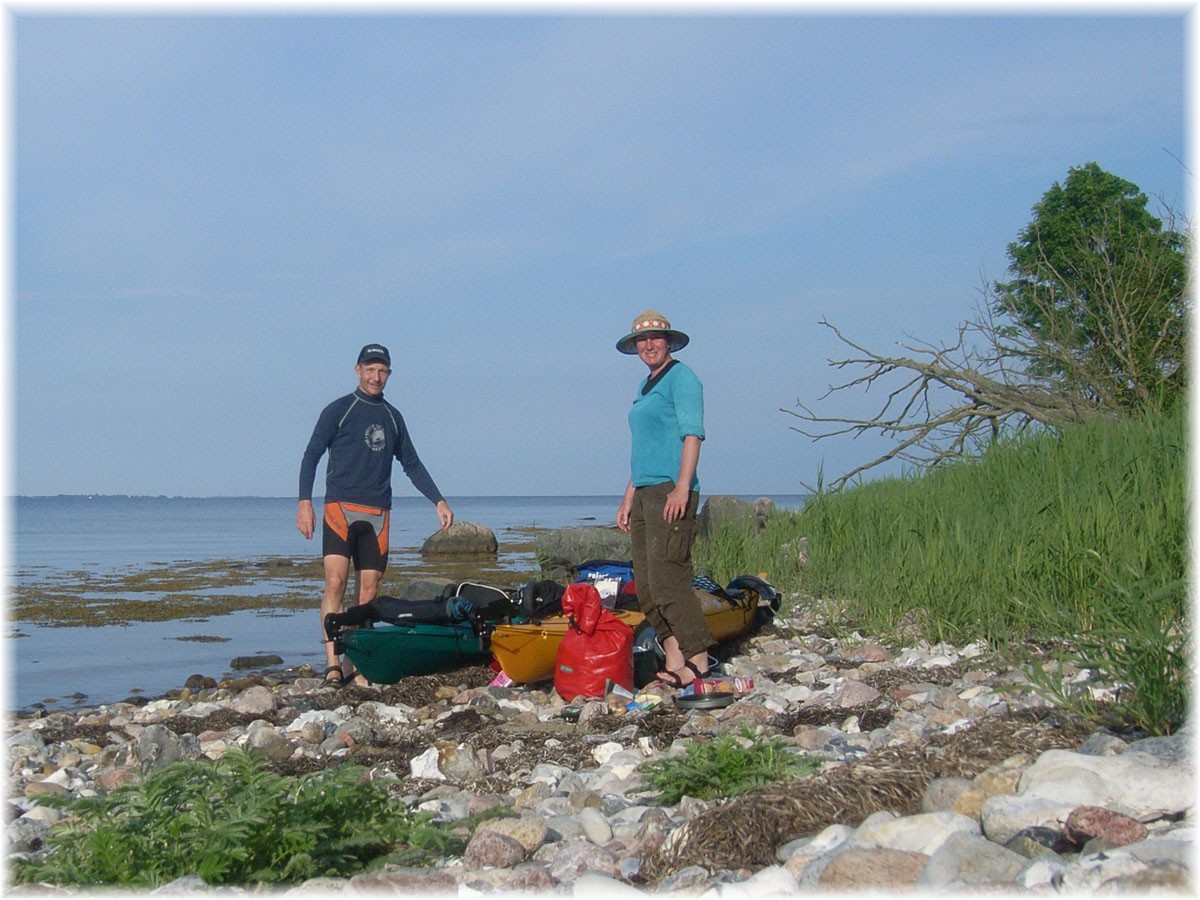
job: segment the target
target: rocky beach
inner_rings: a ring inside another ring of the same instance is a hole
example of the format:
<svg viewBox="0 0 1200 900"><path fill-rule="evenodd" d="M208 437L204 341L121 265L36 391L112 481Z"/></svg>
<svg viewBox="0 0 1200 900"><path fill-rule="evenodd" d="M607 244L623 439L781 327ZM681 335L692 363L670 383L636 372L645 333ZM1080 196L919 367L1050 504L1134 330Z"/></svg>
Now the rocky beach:
<svg viewBox="0 0 1200 900"><path fill-rule="evenodd" d="M302 774L347 763L359 764L409 805L451 824L499 807L501 813L465 834L465 851L430 868L387 867L369 874L304 882L286 891L455 895L545 893L578 896L660 895L753 897L851 891L1192 894L1194 780L1189 727L1169 737L1138 738L1074 719L1036 694L1026 679L979 646L956 647L922 642L890 649L863 636L826 634L798 608L721 652L720 673L745 687L726 708L684 710L664 686L646 686L633 705L618 695L564 703L549 684L493 686L493 671L481 666L379 686L328 687L308 668L255 672L217 684L200 676L167 696L71 710L8 715L8 861L44 854L46 837L65 813L43 801L47 796L96 797L177 760L218 758L237 745L255 748L282 774ZM682 754L695 743L730 734L779 737L794 751L821 760L817 773L724 799L657 805L640 765ZM195 874L160 888L167 893L255 893L255 888L210 887ZM77 887L8 886L12 894L77 893ZM1116 686L1088 684L1099 700Z"/></svg>

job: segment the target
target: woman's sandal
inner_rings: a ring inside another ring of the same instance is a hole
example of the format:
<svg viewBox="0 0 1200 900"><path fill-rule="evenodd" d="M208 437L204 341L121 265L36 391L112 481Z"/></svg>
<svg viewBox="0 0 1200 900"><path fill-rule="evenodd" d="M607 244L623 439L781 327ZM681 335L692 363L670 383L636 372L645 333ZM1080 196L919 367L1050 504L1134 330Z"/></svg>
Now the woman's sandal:
<svg viewBox="0 0 1200 900"><path fill-rule="evenodd" d="M656 673L656 680L674 689L682 689L685 685L684 683L676 673L670 670Z"/></svg>
<svg viewBox="0 0 1200 900"><path fill-rule="evenodd" d="M340 688L344 686L345 682L341 666L329 666L324 673L323 685ZM337 677L330 677L334 675Z"/></svg>
<svg viewBox="0 0 1200 900"><path fill-rule="evenodd" d="M702 680L707 676L707 672L701 672L695 664L689 660L685 660L684 667L692 671L694 677L688 681L684 682L677 672L669 670L657 673L656 678L661 682L675 689L682 689L698 680Z"/></svg>

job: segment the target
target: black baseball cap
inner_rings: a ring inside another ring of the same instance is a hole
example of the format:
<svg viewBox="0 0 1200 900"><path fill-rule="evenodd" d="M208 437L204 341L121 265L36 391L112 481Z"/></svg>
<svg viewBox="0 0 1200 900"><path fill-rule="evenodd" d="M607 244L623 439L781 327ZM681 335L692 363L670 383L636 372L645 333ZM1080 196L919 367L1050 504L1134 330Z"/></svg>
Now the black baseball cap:
<svg viewBox="0 0 1200 900"><path fill-rule="evenodd" d="M358 356L357 364L361 365L367 362L374 361L381 361L386 365L390 367L390 355L388 349L384 346L380 344L368 344L362 348Z"/></svg>

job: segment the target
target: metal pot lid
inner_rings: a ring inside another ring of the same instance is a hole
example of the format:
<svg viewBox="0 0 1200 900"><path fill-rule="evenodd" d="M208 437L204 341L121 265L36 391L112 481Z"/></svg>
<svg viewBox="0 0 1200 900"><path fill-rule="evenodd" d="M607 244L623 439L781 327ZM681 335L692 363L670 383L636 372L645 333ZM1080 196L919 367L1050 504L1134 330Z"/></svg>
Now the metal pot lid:
<svg viewBox="0 0 1200 900"><path fill-rule="evenodd" d="M713 692L697 695L693 694L676 696L675 702L678 707L686 709L714 709L728 707L735 701L735 695L730 692Z"/></svg>

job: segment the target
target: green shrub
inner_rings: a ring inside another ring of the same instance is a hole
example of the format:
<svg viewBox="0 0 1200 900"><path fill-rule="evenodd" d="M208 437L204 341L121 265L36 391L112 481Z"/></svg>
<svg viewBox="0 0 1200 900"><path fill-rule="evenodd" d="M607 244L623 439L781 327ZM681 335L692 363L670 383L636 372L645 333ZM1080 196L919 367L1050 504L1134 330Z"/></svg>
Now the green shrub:
<svg viewBox="0 0 1200 900"><path fill-rule="evenodd" d="M321 875L347 877L385 861L416 863L462 847L425 814L413 815L378 782L361 780L362 767L341 766L296 779L270 772L262 758L252 751L234 747L218 761L204 759L174 763L104 797L78 799L64 803L73 815L53 828L46 855L16 863L10 874L16 883L44 882L84 886L155 887L186 875L199 875L208 885L292 884Z"/></svg>
<svg viewBox="0 0 1200 900"><path fill-rule="evenodd" d="M685 795L705 800L734 796L767 784L799 777L812 773L820 767L821 759L799 755L780 738L751 737L745 728L740 736L726 734L704 743L691 743L681 756L663 758L644 763L640 767L650 786L658 792L656 802L666 805L678 803Z"/></svg>

